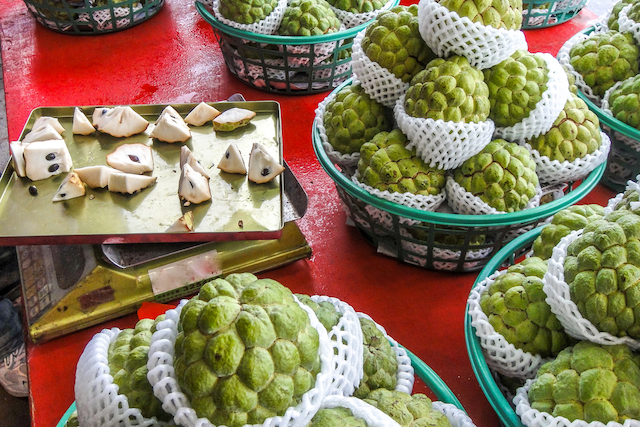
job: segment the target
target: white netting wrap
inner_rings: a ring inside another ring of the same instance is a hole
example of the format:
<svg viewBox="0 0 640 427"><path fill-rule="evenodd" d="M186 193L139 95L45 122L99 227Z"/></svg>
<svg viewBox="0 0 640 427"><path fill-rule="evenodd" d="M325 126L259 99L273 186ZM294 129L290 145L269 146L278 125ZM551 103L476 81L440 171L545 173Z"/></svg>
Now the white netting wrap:
<svg viewBox="0 0 640 427"><path fill-rule="evenodd" d="M601 164L606 161L611 147L611 142L607 134L601 132L602 141L600 147L592 153L571 162L567 161L561 162L557 160L552 160L546 156L541 156L539 152L531 147L527 142L521 141L517 142L529 150L533 159L536 164L536 174L538 175L540 182L548 185L566 182L572 182L583 178Z"/></svg>
<svg viewBox="0 0 640 427"><path fill-rule="evenodd" d="M372 405L359 398L334 395L335 396L329 396L323 400L321 408L334 408L341 407L349 409L352 413L354 417L364 420L366 423L367 427L400 427L400 425L388 415Z"/></svg>
<svg viewBox="0 0 640 427"><path fill-rule="evenodd" d="M365 35L366 30L362 30L356 36L352 46L352 53L351 62L353 74L360 81L363 88L370 97L386 107L393 107L398 99L405 93L410 84L404 82L378 63L370 60L362 50L361 43Z"/></svg>
<svg viewBox="0 0 640 427"><path fill-rule="evenodd" d="M351 179L357 185L371 194L388 201L424 211L435 211L445 199L445 192L443 188L438 195L418 195L411 193L402 193L386 191L382 191L374 188L359 181L359 173L357 170Z"/></svg>
<svg viewBox="0 0 640 427"><path fill-rule="evenodd" d="M542 94L540 100L526 118L512 126L506 127L500 127L496 126L494 137L514 141L521 138L528 139L536 137L549 131L563 109L571 94L569 90L569 85L566 73L556 58L546 53L536 53L546 62L548 69L548 77L547 88Z"/></svg>
<svg viewBox="0 0 640 427"><path fill-rule="evenodd" d="M628 14L633 4L629 4L620 11L618 16L619 32L624 33L630 33L633 37L636 42L640 44L640 24L629 17Z"/></svg>
<svg viewBox="0 0 640 427"><path fill-rule="evenodd" d="M215 427L208 419L198 418L187 397L182 391L176 379L173 366L174 344L178 333L177 329L181 310L188 300L182 300L176 309L166 311L166 319L158 323L157 330L153 335L149 353L149 360L147 365L149 369L148 378L154 390L154 394L163 402L163 408L174 416L175 422L184 427ZM328 334L311 309L307 306L298 302L302 308L307 312L312 326L318 330L320 339L319 352L321 363L321 371L316 377L315 387L303 395L301 403L294 407L289 407L283 416L269 418L260 426L267 427L301 427L306 425L317 411L323 399L332 392L333 382L333 348L329 341Z"/></svg>
<svg viewBox="0 0 640 427"><path fill-rule="evenodd" d="M627 337L617 337L605 332L600 331L588 320L582 316L577 306L571 299L569 286L564 279L564 264L568 246L577 238L582 235L582 230L577 230L562 238L560 242L553 250L552 256L548 262L548 270L544 277L544 285L543 289L547 296L546 300L553 312L561 323L568 334L577 339L584 340L606 345L625 344L635 350L640 349L640 341Z"/></svg>
<svg viewBox="0 0 640 427"><path fill-rule="evenodd" d="M456 168L469 158L481 151L491 140L495 129L494 121L488 120L478 123L462 123L426 118L416 118L408 115L404 108L405 94L401 94L394 107L394 116L399 128L407 137L409 141L407 148L414 148L425 163L432 167L436 167L447 170Z"/></svg>
<svg viewBox="0 0 640 427"><path fill-rule="evenodd" d="M127 397L118 393L118 386L114 384L108 363L108 350L110 343L114 341L121 331L117 328L103 330L92 338L85 348L77 364L75 384L75 396L78 414L78 420L83 427L100 427L121 426L125 427L142 426L141 427L166 425L155 418L145 418L138 408L130 408Z"/></svg>
<svg viewBox="0 0 640 427"><path fill-rule="evenodd" d="M468 17L461 17L457 14L438 4L437 0L420 0L418 13L420 34L430 48L440 57L447 57L454 54L466 57L473 66L482 69L492 67L510 56L518 49L529 50L523 31L499 29L472 22Z"/></svg>
<svg viewBox="0 0 640 427"><path fill-rule="evenodd" d="M455 213L473 215L478 215L501 214L505 213L490 206L485 202L462 187L450 175L447 177L446 190L448 203ZM529 201L524 209L529 209L539 206L541 195L541 189L538 185L536 195Z"/></svg>
<svg viewBox="0 0 640 427"><path fill-rule="evenodd" d="M331 161L338 166L352 170L357 166L361 154L358 152L347 154L341 153L333 148L328 139L324 125L324 115L328 104L335 99L336 93L331 93L322 101L318 105L315 111L315 122L324 150ZM356 85L360 82L353 80L351 85Z"/></svg>
<svg viewBox="0 0 640 427"><path fill-rule="evenodd" d="M339 20L342 22L346 29L352 28L362 24L376 18L379 13L383 10L390 9L394 2L393 0L388 0L380 9L369 12L357 13L349 12L338 8L332 5L331 8L334 12Z"/></svg>
<svg viewBox="0 0 640 427"><path fill-rule="evenodd" d="M452 427L474 427L475 425L469 416L463 411L452 404L446 403L439 401L433 401L433 408L444 414L448 419Z"/></svg>
<svg viewBox="0 0 640 427"><path fill-rule="evenodd" d="M327 301L331 303L335 308L342 315L337 325L332 328L328 333L330 342L334 349L334 385L332 393L347 396L352 395L359 384L363 376L363 338L362 331L358 317L356 313L352 307L346 303L336 298L325 296L314 295L309 298L318 303Z"/></svg>
<svg viewBox="0 0 640 427"><path fill-rule="evenodd" d="M251 24L242 24L226 18L221 14L219 9L220 5L220 0L212 0L212 7L215 17L224 24L237 29L254 33L270 35L276 33L277 30L283 18L288 1L286 0L278 0L278 4L270 14L264 19L258 22Z"/></svg>
<svg viewBox="0 0 640 427"><path fill-rule="evenodd" d="M395 390L403 392L408 394L412 394L412 392L415 380L414 370L411 364L411 360L408 356L406 350L398 345L398 344L393 338L389 336L384 328L373 320L370 316L364 313L358 312L358 317L365 318L374 322L376 326L390 342L398 361L398 371L396 375L397 383Z"/></svg>
<svg viewBox="0 0 640 427"><path fill-rule="evenodd" d="M624 193L620 193L608 200L607 206L605 206L604 211L604 216L605 216L612 212L616 209L616 207L621 201L624 196Z"/></svg>
<svg viewBox="0 0 640 427"><path fill-rule="evenodd" d="M518 388L516 396L514 398L514 403L516 407L516 412L525 426L530 427L605 427L606 424L596 421L589 423L583 420L577 420L570 422L567 418L561 417L554 417L550 414L545 412L541 412L531 407L528 397L528 392L534 380L529 378L522 387ZM640 420L627 419L621 424L613 421L607 422L606 427L639 427L640 427Z"/></svg>
<svg viewBox="0 0 640 427"><path fill-rule="evenodd" d="M500 275L505 274L506 270L494 272L471 290L468 300L469 314L471 318L471 325L475 328L475 332L479 339L488 367L508 377L525 379L534 377L538 369L546 360L540 356L523 351L507 341L502 335L496 332L480 305L480 301L482 294Z"/></svg>

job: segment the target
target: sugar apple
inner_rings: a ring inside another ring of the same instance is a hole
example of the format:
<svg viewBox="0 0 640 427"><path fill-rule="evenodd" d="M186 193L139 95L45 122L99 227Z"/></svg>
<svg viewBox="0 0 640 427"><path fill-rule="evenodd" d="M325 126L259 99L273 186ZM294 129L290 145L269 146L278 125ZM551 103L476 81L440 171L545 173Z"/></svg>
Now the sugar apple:
<svg viewBox="0 0 640 427"><path fill-rule="evenodd" d="M453 172L453 178L461 187L479 198L490 206L501 212L515 212L524 209L536 194L538 183L538 178L535 171L536 165L527 149L517 144L500 139L492 140L481 152L467 160Z"/></svg>
<svg viewBox="0 0 640 427"><path fill-rule="evenodd" d="M332 327L337 326L342 317L342 313L336 309L336 308L330 301L325 301L315 302L310 296L302 294L295 294L299 301L311 308L314 312L327 331L331 331Z"/></svg>
<svg viewBox="0 0 640 427"><path fill-rule="evenodd" d="M451 424L446 416L432 407L432 402L426 395L419 393L411 395L401 391L392 391L385 389L378 389L370 393L364 401L376 407L388 415L403 427L421 427L425 426L440 427L451 427Z"/></svg>
<svg viewBox="0 0 640 427"><path fill-rule="evenodd" d="M358 170L361 182L381 191L404 193L409 193L426 196L439 194L445 186L445 174L443 170L428 166L414 151L406 148L407 138L399 129L395 129L390 132L380 132L370 141L362 145L360 152L360 158L358 162Z"/></svg>
<svg viewBox="0 0 640 427"><path fill-rule="evenodd" d="M554 356L570 344L571 340L545 300L546 296L543 290L544 283L543 278L547 270L547 262L537 257L529 257L507 269L506 273L500 275L485 289L480 298L480 306L496 332L503 336L505 340L521 350L544 358Z"/></svg>
<svg viewBox="0 0 640 427"><path fill-rule="evenodd" d="M531 112L542 99L542 95L547 89L547 83L549 79L547 64L541 56L522 50L517 50L513 55L494 66L484 70L484 79L489 89L489 99L491 107L489 117L500 127L511 127L529 116Z"/></svg>
<svg viewBox="0 0 640 427"><path fill-rule="evenodd" d="M356 14L365 13L369 13L381 9L385 5L386 1L384 0L327 0L329 4L338 9L346 11L352 13Z"/></svg>
<svg viewBox="0 0 640 427"><path fill-rule="evenodd" d="M637 204L640 200L640 194L636 189L630 188L625 190L621 198L618 202L613 208L615 210L623 210L630 211L636 213L640 213L640 205Z"/></svg>
<svg viewBox="0 0 640 427"><path fill-rule="evenodd" d="M614 4L610 14L607 20L607 25L608 29L619 31L619 24L618 20L620 11L626 6L635 2L635 0L620 0Z"/></svg>
<svg viewBox="0 0 640 427"><path fill-rule="evenodd" d="M559 243L561 239L569 234L573 231L582 229L593 220L601 219L604 215L604 208L596 204L588 204L586 205L573 205L558 212L554 215L550 223L544 226L539 235L534 242L532 248L534 256L544 259L551 258L554 247Z"/></svg>
<svg viewBox="0 0 640 427"><path fill-rule="evenodd" d="M339 31L341 23L329 5L325 0L292 0L288 5L284 12L283 18L278 29L278 34L285 36L314 36L332 33Z"/></svg>
<svg viewBox="0 0 640 427"><path fill-rule="evenodd" d="M607 89L611 88L616 82L621 81L638 74L638 66L639 50L631 34L611 30L604 32L592 33L588 38L573 45L569 52L569 62L576 72L582 76L585 84L591 88L595 95L602 98Z"/></svg>
<svg viewBox="0 0 640 427"><path fill-rule="evenodd" d="M118 393L126 396L130 407L139 409L142 415L146 418L156 417L158 420L167 421L173 417L162 409L162 402L154 395L152 387L147 378L148 371L147 366L151 337L159 321L163 320L164 314L155 320L149 319L140 319L133 329L125 329L120 332L114 341L109 345L107 356L109 368L114 384L118 385Z"/></svg>
<svg viewBox="0 0 640 427"><path fill-rule="evenodd" d="M510 30L519 30L522 26L522 17L523 5L522 0L437 0L441 5L463 17L467 17L473 22L488 26Z"/></svg>
<svg viewBox="0 0 640 427"><path fill-rule="evenodd" d="M367 27L361 42L362 52L372 61L378 63L381 67L386 69L403 82L408 83L414 75L421 71L428 62L436 57L432 50L428 47L419 32L418 17L418 8L417 3L409 6L400 5L380 12L374 20Z"/></svg>
<svg viewBox="0 0 640 427"><path fill-rule="evenodd" d="M363 419L355 417L350 409L343 407L335 407L333 408L323 408L317 411L310 422L306 427L368 427L368 424Z"/></svg>
<svg viewBox="0 0 640 427"><path fill-rule="evenodd" d="M358 387L354 392L354 396L363 399L370 395L373 390L381 389L394 390L396 386L397 382L398 363L397 356L389 341L372 320L361 317L359 319L363 335L363 365L364 375Z"/></svg>
<svg viewBox="0 0 640 427"><path fill-rule="evenodd" d="M325 128L328 141L335 150L343 154L359 153L361 145L370 140L379 132L391 130L393 122L390 110L370 97L364 90L360 84L354 84L343 87L326 106L323 118L323 123Z"/></svg>
<svg viewBox="0 0 640 427"><path fill-rule="evenodd" d="M640 359L625 345L602 345L582 340L574 346L566 348L553 360L542 365L528 391L528 398L532 408L559 417L566 417L569 421L583 420L589 423L597 421L606 424L611 421L623 424L626 419L640 419Z"/></svg>
<svg viewBox="0 0 640 427"><path fill-rule="evenodd" d="M459 56L453 56L446 59L438 58L429 62L424 70L415 75L411 81L405 97L404 107L407 114L413 117L456 122L477 123L485 121L490 113L489 89L483 78L483 73L471 65L465 57Z"/></svg>
<svg viewBox="0 0 640 427"><path fill-rule="evenodd" d="M595 113L591 111L585 102L577 96L572 94L568 99L564 107L548 132L532 138L527 141L541 156L545 156L552 160L556 160L561 163L565 161L572 162L595 152L602 144L599 119Z"/></svg>
<svg viewBox="0 0 640 427"><path fill-rule="evenodd" d="M316 374L320 371L318 331L311 325L308 314L298 305L289 289L270 279L256 279L253 275L228 275L225 279L216 279L204 285L198 295L185 304L181 312L175 346L174 367L177 380L198 416L209 419L214 425L237 427L247 424L260 424L270 417L281 415L290 407L298 404L305 393L314 387Z"/></svg>
<svg viewBox="0 0 640 427"><path fill-rule="evenodd" d="M611 91L609 97L609 104L611 112L616 119L630 126L640 130L640 74L626 80L614 90Z"/></svg>
<svg viewBox="0 0 640 427"><path fill-rule="evenodd" d="M583 230L583 234L572 242L567 248L567 252L564 262L564 278L569 287L571 300L576 304L579 312L599 330L620 337L629 336L636 339L640 337L640 217L629 211L622 209L608 214L604 219L591 222Z"/></svg>
<svg viewBox="0 0 640 427"><path fill-rule="evenodd" d="M219 13L225 18L241 24L253 24L264 20L275 9L278 4L278 0L219 0Z"/></svg>

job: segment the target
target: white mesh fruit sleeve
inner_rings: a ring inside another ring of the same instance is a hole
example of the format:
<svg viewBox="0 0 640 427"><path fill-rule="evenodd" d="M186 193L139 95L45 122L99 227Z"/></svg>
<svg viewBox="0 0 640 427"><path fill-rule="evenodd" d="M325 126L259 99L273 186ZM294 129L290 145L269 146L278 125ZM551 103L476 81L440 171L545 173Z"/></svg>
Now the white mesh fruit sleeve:
<svg viewBox="0 0 640 427"><path fill-rule="evenodd" d="M406 136L409 141L407 148L415 148L418 154L427 165L446 170L453 169L461 165L465 161L482 150L491 141L495 128L495 123L491 119L478 123L460 123L449 121L420 118L413 117L407 114L404 108L405 94L401 94L394 107L394 117L399 128Z"/></svg>
<svg viewBox="0 0 640 427"><path fill-rule="evenodd" d="M470 417L462 410L455 406L455 405L439 401L433 401L433 408L442 413L446 416L450 423L452 427L475 427L475 425Z"/></svg>
<svg viewBox="0 0 640 427"><path fill-rule="evenodd" d="M166 411L174 415L174 420L183 427L214 427L208 419L198 417L191 406L187 397L182 391L177 381L173 367L174 345L178 332L178 324L181 310L188 300L183 300L176 309L167 311L165 320L158 323L157 330L153 335L150 349L148 366L149 370L148 378L154 390L154 394L161 400ZM302 396L301 403L294 407L288 408L283 416L268 418L261 426L266 427L301 427L306 425L317 411L323 399L332 392L333 376L333 348L329 341L328 334L311 309L302 303L297 302L308 314L311 325L319 331L319 352L321 363L321 371L317 374L314 388L310 390Z"/></svg>
<svg viewBox="0 0 640 427"><path fill-rule="evenodd" d="M130 407L126 396L118 393L118 386L114 384L108 363L108 349L111 342L115 341L121 331L117 328L103 330L95 335L86 346L78 361L74 388L79 424L84 427L130 427L137 426L142 427L166 425L155 418L145 418L139 409Z"/></svg>
<svg viewBox="0 0 640 427"><path fill-rule="evenodd" d="M224 24L237 29L254 33L269 35L275 34L283 18L288 1L286 0L278 0L278 4L270 14L261 21L251 24L242 24L226 18L219 12L220 0L212 0L212 7L215 17Z"/></svg>
<svg viewBox="0 0 640 427"><path fill-rule="evenodd" d="M620 11L618 16L619 32L624 33L630 33L633 37L636 43L640 45L640 24L629 17L628 14L633 4L629 4Z"/></svg>
<svg viewBox="0 0 640 427"><path fill-rule="evenodd" d="M369 12L358 13L354 13L343 10L331 5L331 8L334 12L339 20L342 22L346 29L352 28L374 19L376 18L381 11L390 9L393 6L394 2L393 0L388 0L380 9Z"/></svg>
<svg viewBox="0 0 640 427"><path fill-rule="evenodd" d="M400 96L404 94L409 87L409 83L404 82L378 63L370 60L366 55L362 49L361 43L365 35L366 30L362 30L356 36L352 45L352 49L351 64L353 73L362 86L365 91L370 97L386 107L393 107Z"/></svg>
<svg viewBox="0 0 640 427"><path fill-rule="evenodd" d="M577 230L562 238L553 250L552 256L548 261L548 270L544 277L544 285L543 290L547 296L546 300L552 311L561 323L567 333L578 340L587 340L599 344L608 345L625 344L635 350L640 349L640 341L628 337L617 337L605 332L600 331L580 313L577 306L571 299L569 287L564 278L564 262L567 255L567 247L582 234L582 230Z"/></svg>
<svg viewBox="0 0 640 427"><path fill-rule="evenodd" d="M505 274L507 270L501 270L490 275L471 290L468 300L469 314L471 318L471 325L475 328L475 332L479 339L488 366L494 370L508 377L525 379L534 377L538 369L546 360L539 356L522 350L509 343L501 334L497 333L479 304L482 294L500 275Z"/></svg>
<svg viewBox="0 0 640 427"><path fill-rule="evenodd" d="M420 34L430 48L440 57L447 57L454 54L466 57L472 65L482 70L494 66L510 56L518 49L529 50L523 31L499 29L472 22L468 17L462 17L442 6L435 0L420 0L418 13Z"/></svg>
<svg viewBox="0 0 640 427"><path fill-rule="evenodd" d="M536 137L549 131L564 108L567 101L571 95L567 75L557 59L549 54L543 53L536 53L547 63L548 73L547 89L542 94L540 100L526 118L512 126L506 127L500 127L496 126L494 138L501 138L510 141L514 141L521 138L528 139Z"/></svg>

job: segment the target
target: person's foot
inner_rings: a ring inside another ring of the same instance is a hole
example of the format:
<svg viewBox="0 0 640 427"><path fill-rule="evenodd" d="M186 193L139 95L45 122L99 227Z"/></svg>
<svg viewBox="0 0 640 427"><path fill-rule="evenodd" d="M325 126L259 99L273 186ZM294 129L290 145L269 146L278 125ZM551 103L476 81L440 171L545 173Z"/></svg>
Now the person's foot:
<svg viewBox="0 0 640 427"><path fill-rule="evenodd" d="M28 397L28 382L26 356L24 343L22 344L4 359L0 364L0 383L9 394L16 397Z"/></svg>

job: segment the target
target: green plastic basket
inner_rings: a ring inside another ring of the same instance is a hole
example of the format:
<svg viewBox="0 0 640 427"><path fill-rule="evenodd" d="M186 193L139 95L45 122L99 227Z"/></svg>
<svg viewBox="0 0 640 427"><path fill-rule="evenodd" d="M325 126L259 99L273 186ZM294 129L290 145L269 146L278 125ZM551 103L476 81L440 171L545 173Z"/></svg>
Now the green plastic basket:
<svg viewBox="0 0 640 427"><path fill-rule="evenodd" d="M320 164L334 182L339 196L354 224L369 241L380 251L395 257L402 261L429 269L461 272L481 270L496 252L516 237L542 224L555 213L576 203L589 193L599 183L605 168L605 163L601 164L576 186L570 185L564 196L534 208L518 212L492 215L464 215L425 211L387 201L368 192L353 182L348 174L339 169L330 159L324 149L318 128L314 121L312 132L313 147ZM443 243L442 236L457 236L455 243ZM351 83L350 79L339 87L334 92ZM383 222L379 221L380 215L387 219Z"/></svg>
<svg viewBox="0 0 640 427"><path fill-rule="evenodd" d="M346 30L320 36L286 36L258 34L237 29L220 22L203 3L196 1L196 8L201 15L212 27L227 67L229 71L246 84L263 91L288 95L302 95L323 92L334 89L352 76L351 61L351 49L355 36L369 25L370 21ZM318 56L316 46L335 42L335 47L329 57ZM395 0L390 7L396 6L400 0Z"/></svg>
<svg viewBox="0 0 640 427"><path fill-rule="evenodd" d="M507 427L523 427L521 420L510 403L500 389L485 360L480 341L471 325L471 318L468 305L465 320L465 341L471 365L480 386L491 405L499 417L503 425ZM533 242L541 232L541 227L532 230L517 238L499 250L480 272L474 284L474 288L492 274L506 264L513 264L518 255L531 246Z"/></svg>
<svg viewBox="0 0 640 427"><path fill-rule="evenodd" d="M110 0L24 0L29 11L39 23L51 30L65 34L86 35L93 35L110 33L127 29L139 24L154 16L163 6L165 0L123 0L118 2Z"/></svg>
<svg viewBox="0 0 640 427"><path fill-rule="evenodd" d="M523 20L522 29L528 29L545 28L563 23L575 17L587 4L587 0L563 0L557 1L551 0L525 0L523 3Z"/></svg>

